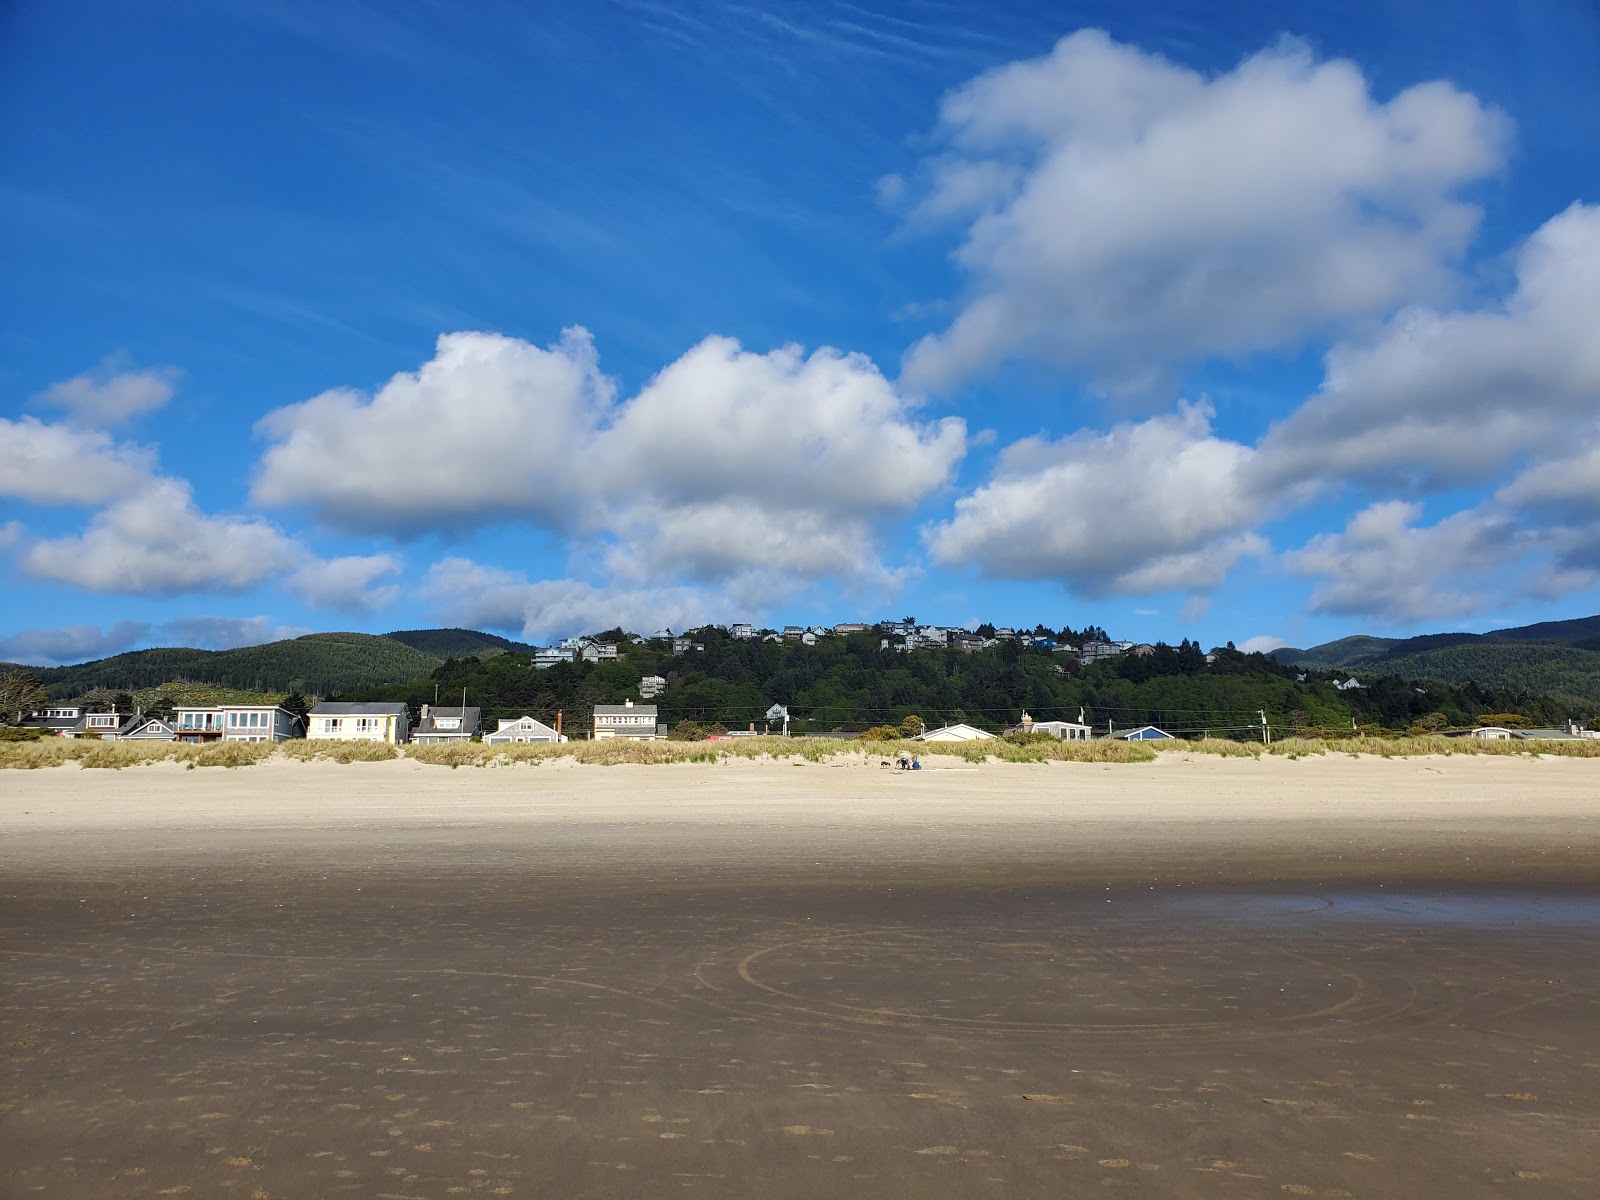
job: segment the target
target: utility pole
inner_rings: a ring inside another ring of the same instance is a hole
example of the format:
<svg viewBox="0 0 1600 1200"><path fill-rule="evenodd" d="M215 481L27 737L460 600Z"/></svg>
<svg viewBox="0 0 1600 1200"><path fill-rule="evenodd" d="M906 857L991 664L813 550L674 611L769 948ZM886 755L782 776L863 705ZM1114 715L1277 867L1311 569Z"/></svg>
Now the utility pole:
<svg viewBox="0 0 1600 1200"><path fill-rule="evenodd" d="M1257 710L1260 716L1263 734L1263 740L1265 745L1270 745L1270 730L1264 710Z"/></svg>

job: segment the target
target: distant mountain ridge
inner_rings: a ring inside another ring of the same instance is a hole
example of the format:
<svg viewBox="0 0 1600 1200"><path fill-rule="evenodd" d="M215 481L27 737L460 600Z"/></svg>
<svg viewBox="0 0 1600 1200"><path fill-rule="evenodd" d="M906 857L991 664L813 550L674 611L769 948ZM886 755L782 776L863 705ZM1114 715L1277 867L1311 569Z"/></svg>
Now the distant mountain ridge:
<svg viewBox="0 0 1600 1200"><path fill-rule="evenodd" d="M1400 639L1355 635L1305 649L1284 647L1269 652L1280 662L1321 669L1361 671L1457 684L1476 682L1485 687L1511 688L1600 703L1600 617L1596 616L1495 630L1487 634L1443 633Z"/></svg>
<svg viewBox="0 0 1600 1200"><path fill-rule="evenodd" d="M264 644L221 651L186 648L151 648L78 664L51 668L30 668L53 699L66 699L97 688L132 691L178 680L269 693L303 692L324 695L363 690L426 675L448 656L427 653L390 637L357 633L320 633Z"/></svg>

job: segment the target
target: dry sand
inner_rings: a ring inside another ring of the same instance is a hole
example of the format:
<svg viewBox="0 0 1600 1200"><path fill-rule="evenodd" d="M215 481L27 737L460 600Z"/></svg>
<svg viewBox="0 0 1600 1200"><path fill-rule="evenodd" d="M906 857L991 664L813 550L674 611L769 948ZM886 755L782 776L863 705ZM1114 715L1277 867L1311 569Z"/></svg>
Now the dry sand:
<svg viewBox="0 0 1600 1200"><path fill-rule="evenodd" d="M0 772L0 960L6 964L0 1194L63 1196L1052 1196L1118 1190L1141 1196L1596 1197L1600 1179L1600 760L1499 758L1240 760L1164 754L1154 765L969 765L942 757L909 774L865 762L467 768L278 762L236 771L159 766Z"/></svg>

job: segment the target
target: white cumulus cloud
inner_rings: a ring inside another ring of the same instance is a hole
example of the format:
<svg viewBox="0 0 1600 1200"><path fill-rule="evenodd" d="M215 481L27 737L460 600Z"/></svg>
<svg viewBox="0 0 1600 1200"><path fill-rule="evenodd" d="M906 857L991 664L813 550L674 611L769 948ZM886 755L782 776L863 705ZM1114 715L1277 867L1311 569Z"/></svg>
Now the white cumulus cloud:
<svg viewBox="0 0 1600 1200"><path fill-rule="evenodd" d="M1354 63L1317 60L1304 45L1286 40L1211 78L1090 30L1063 38L1048 56L996 68L945 97L940 116L941 151L924 164L918 184L890 195L914 194L913 226L959 217L969 223L955 260L970 278L970 295L950 328L919 341L905 357L904 379L919 389L948 387L1011 357L1025 357L1084 371L1113 391L1147 388L1176 364L1297 344L1310 336L1451 291L1455 264L1476 230L1479 214L1461 191L1501 167L1509 126L1499 113L1444 82L1419 83L1380 103Z"/></svg>
<svg viewBox="0 0 1600 1200"><path fill-rule="evenodd" d="M1290 572L1318 580L1309 605L1314 613L1370 617L1403 625L1442 621L1504 606L1517 592L1513 583L1518 565L1539 547L1506 514L1488 509L1462 510L1431 525L1419 524L1421 505L1395 500L1373 504L1353 516L1342 531L1316 535L1304 547L1283 556Z"/></svg>
<svg viewBox="0 0 1600 1200"><path fill-rule="evenodd" d="M662 370L633 397L616 404L585 330L572 329L549 351L498 334L460 333L441 337L435 357L415 373L399 375L370 399L337 391L270 414L258 427L273 443L263 457L252 497L265 505L305 505L330 525L397 536L473 521L513 519L598 540L615 569L629 576L726 581L758 571L808 583L827 575L855 583L881 583L895 576L880 560L873 523L885 514L909 509L949 480L966 447L965 425L959 418L925 421L868 358L825 348L806 354L794 346L754 354L729 338L709 337Z"/></svg>
<svg viewBox="0 0 1600 1200"><path fill-rule="evenodd" d="M1055 441L1032 437L1005 449L992 480L956 501L953 519L930 526L924 533L933 559L947 565L972 565L989 578L1057 579L1088 596L1213 588L1241 557L1265 553L1266 542L1248 528L1262 516L1262 502L1246 483L1253 450L1213 434L1207 405L1184 405L1177 413L1117 426L1107 432L1083 431Z"/></svg>
<svg viewBox="0 0 1600 1200"><path fill-rule="evenodd" d="M296 566L305 555L298 544L269 523L255 518L206 515L195 504L188 483L163 477L95 514L83 534L36 541L22 550L21 563L27 573L99 591L167 595L191 591L242 591Z"/></svg>
<svg viewBox="0 0 1600 1200"><path fill-rule="evenodd" d="M535 641L618 626L632 630L650 632L659 627L688 628L706 624L718 616L719 603L708 591L686 587L605 588L574 579L531 580L516 571L480 564L469 559L454 557L435 562L425 576L421 592L434 603L441 619L453 625L514 631L523 639Z"/></svg>
<svg viewBox="0 0 1600 1200"><path fill-rule="evenodd" d="M1398 315L1373 341L1340 345L1328 353L1324 383L1304 406L1273 428L1261 442L1264 472L1280 480L1314 475L1429 487L1489 482L1510 462L1530 453L1548 456L1567 451L1575 433L1589 435L1600 403L1600 206L1574 205L1539 228L1517 253L1517 286L1505 300L1481 308L1440 311L1416 308ZM1536 487L1554 485L1554 475L1534 476L1521 490L1530 500Z"/></svg>
<svg viewBox="0 0 1600 1200"><path fill-rule="evenodd" d="M117 441L104 432L65 424L41 422L29 415L13 420L0 417L0 495L39 505L94 505L128 495L147 483L155 467L155 455L147 448Z"/></svg>
<svg viewBox="0 0 1600 1200"><path fill-rule="evenodd" d="M396 599L400 590L397 583L383 582L403 570L403 560L397 554L385 553L373 555L355 555L313 560L293 571L285 580L285 586L302 597L311 608L345 611L370 611L386 607Z"/></svg>
<svg viewBox="0 0 1600 1200"><path fill-rule="evenodd" d="M268 414L257 430L273 442L261 460L251 499L268 506L304 506L329 524L353 530L400 535L455 526L486 518L520 516L558 525L572 516L567 507L584 484L586 441L609 408L614 385L600 371L588 332L574 327L547 350L513 338L485 333L452 333L438 338L435 355L416 372L397 374L372 396L338 389Z"/></svg>
<svg viewBox="0 0 1600 1200"><path fill-rule="evenodd" d="M157 368L145 370L116 370L108 363L99 370L53 384L38 397L41 401L66 408L79 422L97 426L117 424L163 407L175 392L179 374L174 368Z"/></svg>

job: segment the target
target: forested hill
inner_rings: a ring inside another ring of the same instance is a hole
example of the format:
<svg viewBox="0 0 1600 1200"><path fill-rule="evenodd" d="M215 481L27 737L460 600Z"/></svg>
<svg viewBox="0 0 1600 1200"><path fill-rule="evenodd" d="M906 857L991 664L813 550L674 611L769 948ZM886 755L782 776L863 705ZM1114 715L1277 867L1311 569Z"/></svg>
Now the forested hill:
<svg viewBox="0 0 1600 1200"><path fill-rule="evenodd" d="M436 668L443 659L386 637L354 633L326 633L224 651L157 647L70 666L32 669L53 699L69 698L97 688L129 691L179 680L264 692L299 692L324 695L356 691L425 674Z"/></svg>
<svg viewBox="0 0 1600 1200"><path fill-rule="evenodd" d="M383 636L439 658L472 656L509 651L532 653L534 647L526 643L518 642L496 635L473 630L452 628L398 631L389 632Z"/></svg>
<svg viewBox="0 0 1600 1200"><path fill-rule="evenodd" d="M1271 653L1277 661L1322 669L1336 669L1357 674L1384 673L1449 683L1474 681L1483 686L1520 691L1534 691L1600 703L1600 616L1493 631L1487 634L1445 633L1396 640L1357 635L1307 649L1280 648Z"/></svg>
<svg viewBox="0 0 1600 1200"><path fill-rule="evenodd" d="M510 652L485 658L449 660L411 683L373 689L360 699L406 701L413 707L466 690L467 703L483 707L485 720L529 714L551 723L560 710L569 730L587 729L593 705L639 698L641 677L660 674L669 684L657 701L663 722L744 729L777 702L790 708L795 731L856 731L918 715L928 726L966 720L995 730L1015 725L1025 709L1037 720L1085 718L1098 729L1153 723L1173 732L1258 736L1263 709L1276 729L1349 729L1352 723L1405 729L1415 724L1465 725L1486 714L1520 713L1535 725L1554 725L1570 716L1591 716L1551 699L1470 685L1425 685L1399 678L1371 678L1362 689L1339 691L1333 671L1298 671L1262 656L1224 649L1210 665L1198 646L1160 647L1151 657L1126 656L1082 667L1074 657L1008 643L974 654L929 648L909 653L880 649L878 633L821 639L815 646L734 640L713 629L696 632L706 649L674 657L667 642L623 643L617 662L564 664L536 671L526 655Z"/></svg>

